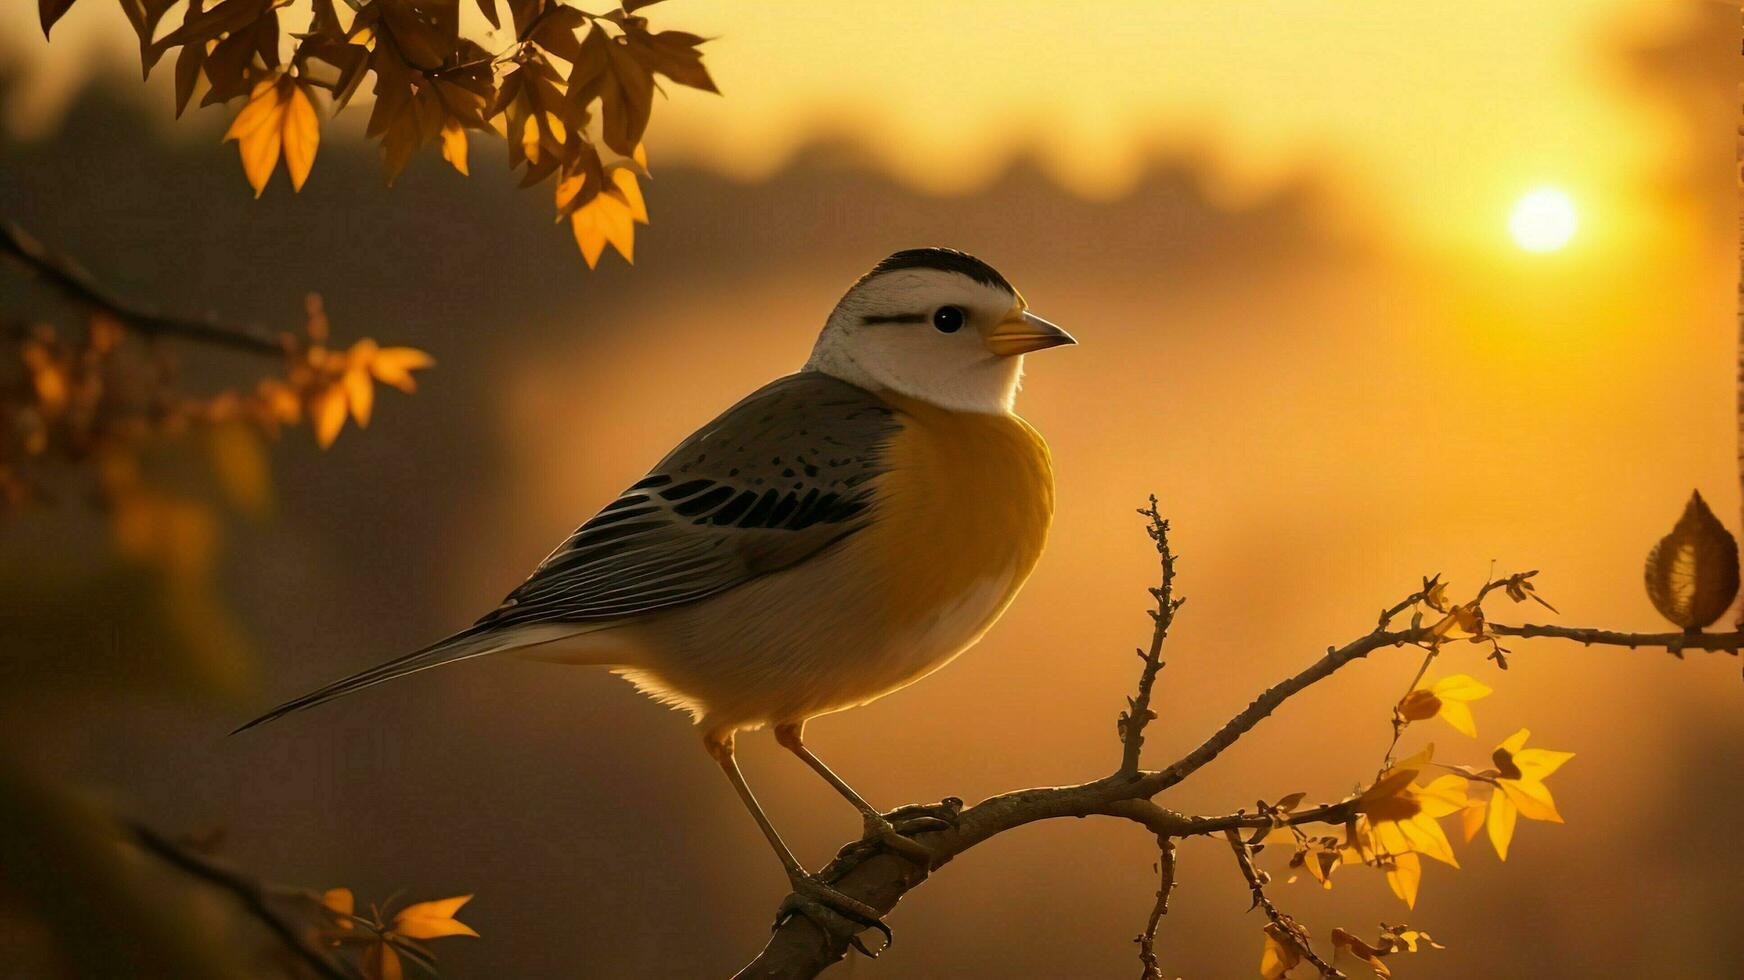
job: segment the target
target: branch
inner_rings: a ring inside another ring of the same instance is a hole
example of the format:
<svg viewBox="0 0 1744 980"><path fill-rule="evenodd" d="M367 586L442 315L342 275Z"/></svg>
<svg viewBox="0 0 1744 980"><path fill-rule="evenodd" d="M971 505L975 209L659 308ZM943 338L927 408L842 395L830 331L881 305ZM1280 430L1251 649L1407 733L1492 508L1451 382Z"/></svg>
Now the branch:
<svg viewBox="0 0 1744 980"><path fill-rule="evenodd" d="M288 921L269 905L269 886L181 845L136 821L125 821L124 827L141 848L180 870L230 894L246 913L266 927L286 949L324 980L354 980L355 975L306 940L297 926Z"/></svg>
<svg viewBox="0 0 1744 980"><path fill-rule="evenodd" d="M1488 630L1497 635L1527 638L1555 638L1569 640L1589 646L1600 645L1634 648L1661 648L1678 656L1685 650L1699 650L1730 653L1736 656L1744 645L1744 631L1718 632L1630 633L1591 628L1578 628L1531 624L1516 626L1491 623Z"/></svg>
<svg viewBox="0 0 1744 980"><path fill-rule="evenodd" d="M1120 772L1129 774L1138 772L1144 728L1158 716L1149 708L1155 679L1163 665L1161 650L1176 612L1185 602L1184 598L1173 598L1173 586L1176 559L1168 541L1169 522L1157 511L1157 498L1152 494L1147 507L1138 512L1148 519L1147 533L1155 545L1161 568L1160 586L1149 590L1157 606L1149 613L1153 621L1153 633L1148 651L1138 651L1144 664L1135 697L1128 701L1128 710L1120 715L1117 726L1123 750Z"/></svg>
<svg viewBox="0 0 1744 980"><path fill-rule="evenodd" d="M1148 719L1149 684L1161 666L1160 647L1173 597L1161 588L1152 591L1159 604L1139 691L1122 731L1125 750L1121 768L1107 777L1073 785L1024 789L993 796L963 811L951 827L911 835L935 856L930 870L894 854L851 845L818 876L838 891L887 915L905 895L956 856L989 839L1029 823L1065 817L1110 816L1135 822L1165 840L1268 826L1274 818L1265 812L1191 817L1158 805L1153 799L1201 769L1293 697L1351 663L1388 648L1443 642L1432 627L1415 623L1404 629L1389 629L1394 619L1423 601L1439 582L1428 578L1423 589L1383 611L1372 631L1338 647L1330 647L1315 663L1267 689L1198 746L1164 769L1148 772L1126 764ZM762 952L737 975L749 978L811 978L847 955L851 937L829 932L804 916L791 916L778 925ZM1698 649L1736 652L1744 642L1744 632L1633 634L1598 629L1486 623L1484 635L1555 638L1590 644L1671 650ZM1285 823L1343 825L1355 815L1356 800L1346 800L1291 814ZM1165 583L1172 587L1172 556L1159 541ZM1156 517L1153 527L1166 531L1166 524ZM1496 585L1486 582L1485 595Z"/></svg>
<svg viewBox="0 0 1744 980"><path fill-rule="evenodd" d="M257 329L230 326L207 320L172 317L149 312L127 304L107 292L91 275L69 259L52 253L16 224L0 219L0 253L13 259L77 305L105 314L149 336L171 336L257 354L282 356L285 348L277 337Z"/></svg>
<svg viewBox="0 0 1744 980"><path fill-rule="evenodd" d="M1147 921L1145 930L1138 939L1142 967L1141 980L1163 980L1163 975L1155 951L1155 941L1162 917L1167 914L1171 895L1176 885L1176 844L1171 838L1159 838L1159 858L1158 862L1159 884L1155 903Z"/></svg>

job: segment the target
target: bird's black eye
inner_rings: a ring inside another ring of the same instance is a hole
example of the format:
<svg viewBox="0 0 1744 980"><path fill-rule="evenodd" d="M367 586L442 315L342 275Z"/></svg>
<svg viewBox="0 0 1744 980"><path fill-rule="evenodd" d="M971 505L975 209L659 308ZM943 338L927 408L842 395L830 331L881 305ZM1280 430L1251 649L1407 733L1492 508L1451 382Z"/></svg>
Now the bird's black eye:
<svg viewBox="0 0 1744 980"><path fill-rule="evenodd" d="M932 324L937 330L943 333L953 333L959 330L966 322L966 314L962 308L948 305L940 307L933 315Z"/></svg>

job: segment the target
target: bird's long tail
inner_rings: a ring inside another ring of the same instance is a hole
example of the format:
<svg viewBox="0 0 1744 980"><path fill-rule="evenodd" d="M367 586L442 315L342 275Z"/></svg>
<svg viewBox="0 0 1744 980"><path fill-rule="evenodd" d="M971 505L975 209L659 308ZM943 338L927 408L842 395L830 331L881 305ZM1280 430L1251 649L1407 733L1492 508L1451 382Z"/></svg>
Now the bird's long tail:
<svg viewBox="0 0 1744 980"><path fill-rule="evenodd" d="M313 707L387 681L435 667L480 656L524 647L550 641L550 635L536 638L514 630L495 629L480 625L460 632L431 645L325 686L284 703L234 730L234 734L277 719L287 714Z"/></svg>

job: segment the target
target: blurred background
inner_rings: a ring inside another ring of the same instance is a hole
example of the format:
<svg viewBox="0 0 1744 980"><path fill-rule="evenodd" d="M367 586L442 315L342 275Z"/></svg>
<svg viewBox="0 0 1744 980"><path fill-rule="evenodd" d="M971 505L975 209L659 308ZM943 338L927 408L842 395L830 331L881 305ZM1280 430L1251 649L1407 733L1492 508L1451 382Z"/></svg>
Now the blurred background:
<svg viewBox="0 0 1744 980"><path fill-rule="evenodd" d="M329 127L308 186L250 196L216 110L174 124L165 70L141 87L132 35L111 6L82 4L44 41L26 4L0 11L0 212L81 261L121 294L172 311L291 327L309 290L322 292L336 335L416 345L438 358L413 398L384 394L372 425L321 452L302 428L272 447L272 499L260 516L220 519L197 621L141 614L159 585L126 569L101 518L73 499L0 524L3 737L25 760L164 830L223 833L222 855L266 878L378 898L478 893L462 917L483 935L437 946L446 976L717 976L757 950L786 882L686 721L603 673L505 659L424 674L232 739L224 733L270 704L443 635L491 607L559 540L693 428L761 382L799 366L825 314L853 278L892 249L949 244L989 260L1082 346L1033 358L1018 410L1049 438L1059 472L1059 510L1050 549L1022 597L979 647L920 685L807 729L817 751L881 807L1093 778L1118 762L1114 719L1135 679L1155 561L1134 510L1153 491L1173 523L1186 605L1168 645L1146 757L1159 766L1198 742L1264 687L1373 625L1374 612L1441 571L1460 594L1496 571L1535 568L1564 625L1661 630L1641 586L1641 560L1697 487L1734 530L1737 8L1722 4L1642 0L1074 5L1034 3L731 5L672 0L656 16L700 35L722 98L680 89L653 116L649 210L632 267L611 255L589 273L542 192L518 192L481 141L468 179L427 151L386 191L356 109ZM1406 921L1448 945L1396 965L1409 977L1744 976L1740 852L1724 829L1744 801L1744 694L1736 658L1520 642L1504 675L1473 646L1439 664L1494 685L1471 741L1434 722L1412 728L1406 747L1434 739L1441 761L1480 763L1515 728L1578 757L1554 779L1565 826L1523 823L1506 866L1480 842L1459 848L1463 871L1430 865L1412 911L1369 869L1343 870L1334 891L1279 883L1273 897L1318 931ZM1125 822L1031 826L971 851L902 904L887 957L838 968L859 977L1128 977L1154 888L1152 840ZM1216 814L1296 791L1333 801L1371 774L1416 661L1402 652L1356 665L1296 700L1163 803ZM1160 947L1171 976L1251 976L1263 925L1220 842L1188 841ZM803 859L816 865L859 829L854 813L762 735L740 750L749 778ZM223 356L188 357L197 378L239 370ZM7 267L0 295L22 304L36 287ZM28 926L0 929L0 959L27 948ZM1498 620L1543 620L1543 609L1496 607Z"/></svg>

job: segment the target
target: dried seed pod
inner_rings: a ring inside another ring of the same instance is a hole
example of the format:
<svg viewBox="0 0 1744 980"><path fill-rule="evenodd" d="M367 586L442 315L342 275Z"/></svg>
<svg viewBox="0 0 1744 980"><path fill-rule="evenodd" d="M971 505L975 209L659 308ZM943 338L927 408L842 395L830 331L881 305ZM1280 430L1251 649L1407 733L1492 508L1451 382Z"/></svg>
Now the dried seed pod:
<svg viewBox="0 0 1744 980"><path fill-rule="evenodd" d="M1654 607L1669 621L1688 630L1699 630L1715 622L1729 607L1739 588L1739 554L1736 540L1709 508L1699 493L1695 491L1671 533L1661 539L1646 558L1645 585Z"/></svg>

